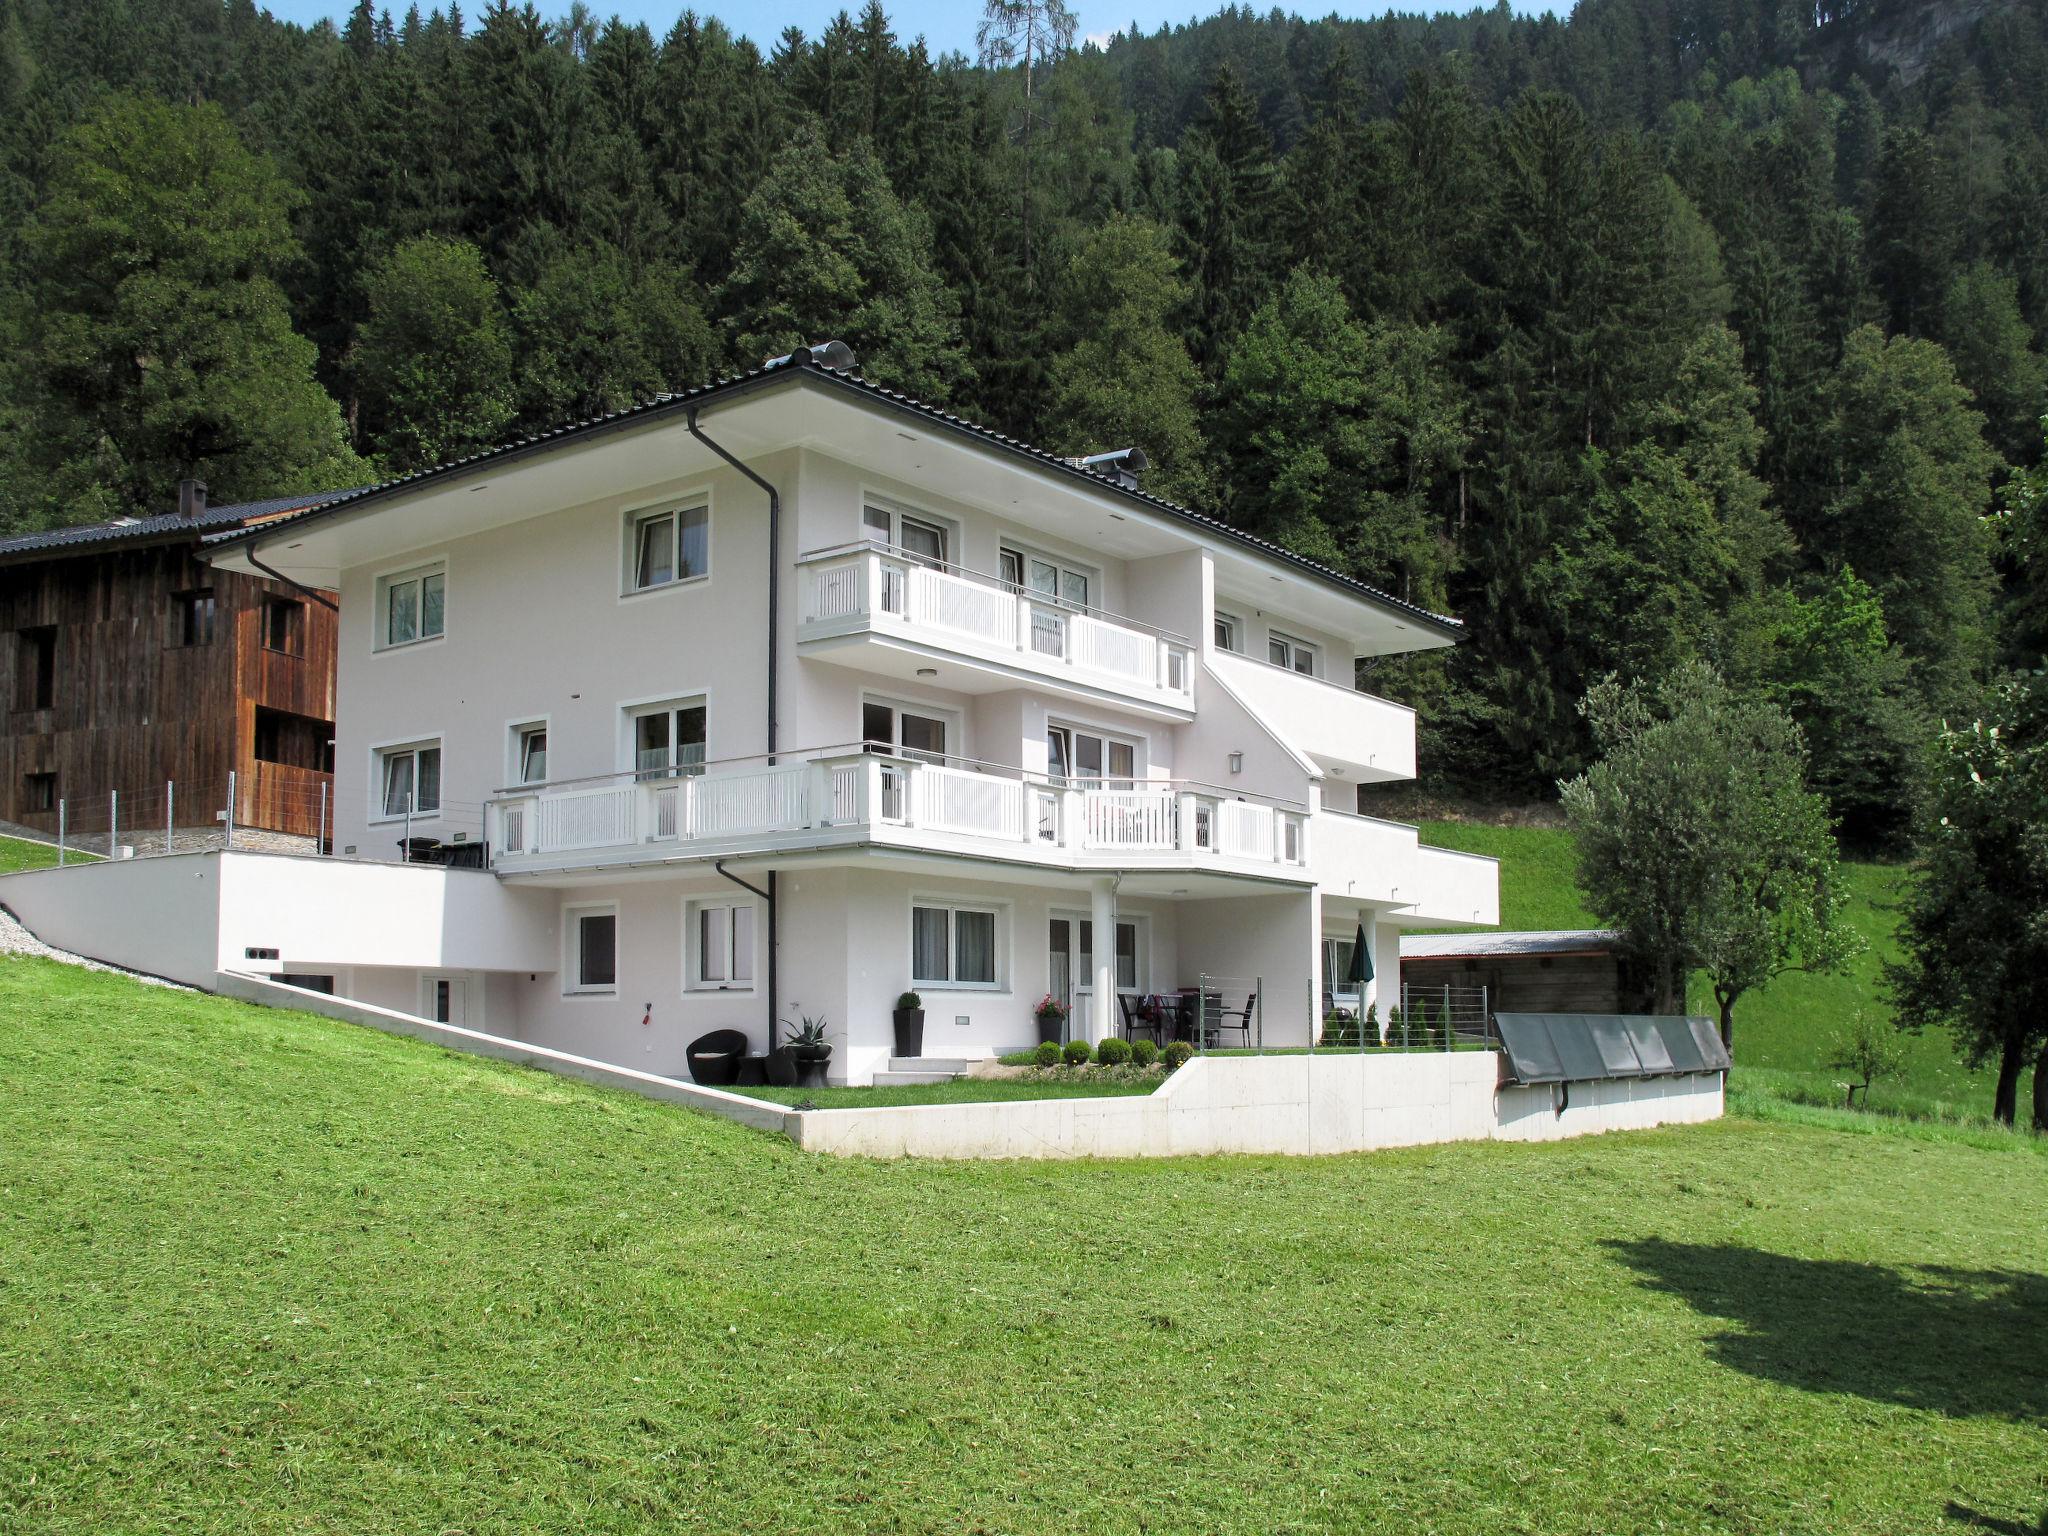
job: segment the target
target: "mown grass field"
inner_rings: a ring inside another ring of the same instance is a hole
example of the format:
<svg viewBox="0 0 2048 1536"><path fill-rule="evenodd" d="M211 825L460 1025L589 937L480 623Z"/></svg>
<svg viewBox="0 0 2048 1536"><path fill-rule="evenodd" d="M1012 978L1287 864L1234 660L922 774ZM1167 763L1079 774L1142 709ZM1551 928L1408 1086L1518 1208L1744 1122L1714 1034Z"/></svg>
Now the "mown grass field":
<svg viewBox="0 0 2048 1536"><path fill-rule="evenodd" d="M1322 1533L2033 1531L2048 1507L2048 1153L2016 1138L1986 1151L1937 1126L1870 1135L1754 1120L1537 1147L1474 1144L1329 1160L1209 1159L1127 1164L885 1164L808 1158L769 1134L350 1027L14 958L0 968L0 1530L29 1533L1073 1532Z"/></svg>
<svg viewBox="0 0 2048 1536"><path fill-rule="evenodd" d="M1895 911L1905 874L1900 866L1844 862L1849 921L1864 940L1864 949L1844 972L1831 975L1789 974L1737 1003L1735 1015L1735 1086L1757 1093L1820 1105L1840 1103L1845 1073L1824 1065L1835 1033L1859 1008L1887 1021L1893 1015L1882 984L1883 964L1898 957ZM1597 926L1577 885L1572 838L1560 828L1494 826L1462 821L1433 821L1422 824L1425 842L1501 857L1501 927L1512 930ZM1944 1119L1989 1119L1995 1076L1991 1070L1972 1072L1959 1060L1946 1031L1903 1036L1908 1055L1905 1073L1872 1089L1872 1109ZM1717 1016L1711 992L1701 978L1694 983L1690 1005L1694 1012ZM2022 1081L2020 1102L2024 1116L2031 1077Z"/></svg>

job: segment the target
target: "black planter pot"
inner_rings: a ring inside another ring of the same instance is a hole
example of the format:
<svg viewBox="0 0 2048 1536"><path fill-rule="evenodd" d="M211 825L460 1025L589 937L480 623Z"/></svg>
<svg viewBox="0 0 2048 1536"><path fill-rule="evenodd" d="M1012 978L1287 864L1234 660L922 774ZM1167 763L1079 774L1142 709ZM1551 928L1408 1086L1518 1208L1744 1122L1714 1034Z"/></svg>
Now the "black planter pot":
<svg viewBox="0 0 2048 1536"><path fill-rule="evenodd" d="M768 1083L774 1087L798 1087L798 1064L793 1049L787 1046L780 1046L768 1054L766 1068Z"/></svg>
<svg viewBox="0 0 2048 1536"><path fill-rule="evenodd" d="M900 1058L913 1058L921 1056L924 1020L924 1009L899 1009L893 1011L895 1055Z"/></svg>
<svg viewBox="0 0 2048 1536"><path fill-rule="evenodd" d="M1039 1043L1061 1044L1062 1020L1057 1014L1043 1014L1036 1017Z"/></svg>
<svg viewBox="0 0 2048 1536"><path fill-rule="evenodd" d="M796 1074L796 1086L810 1088L821 1088L828 1085L828 1070L831 1054L829 1048L818 1054L794 1054Z"/></svg>

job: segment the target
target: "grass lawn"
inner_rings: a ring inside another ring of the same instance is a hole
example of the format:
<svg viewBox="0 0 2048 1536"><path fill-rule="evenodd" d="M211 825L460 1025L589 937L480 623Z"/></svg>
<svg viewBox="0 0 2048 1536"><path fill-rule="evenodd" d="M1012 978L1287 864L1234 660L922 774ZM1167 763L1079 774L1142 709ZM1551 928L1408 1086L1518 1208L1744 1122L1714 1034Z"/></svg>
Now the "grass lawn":
<svg viewBox="0 0 2048 1536"><path fill-rule="evenodd" d="M787 1105L803 1105L821 1109L932 1104L983 1103L1009 1100L1117 1096L1151 1093L1164 1079L1139 1080L1079 1078L1068 1080L1002 1079L971 1079L929 1084L810 1088L751 1087L732 1091Z"/></svg>
<svg viewBox="0 0 2048 1536"><path fill-rule="evenodd" d="M58 863L56 846L30 840L0 836L0 874L4 874L53 866ZM87 857L74 850L69 850L67 859L81 859Z"/></svg>
<svg viewBox="0 0 2048 1536"><path fill-rule="evenodd" d="M1756 1120L1541 1146L1471 1144L1358 1157L1058 1164L891 1164L806 1157L778 1138L680 1110L330 1022L23 960L2 960L0 990L0 1529L18 1533L803 1532L1501 1533L2034 1531L2048 1501L2048 1155L2017 1139L1985 1151L1935 1127L1872 1135Z"/></svg>
<svg viewBox="0 0 2048 1536"><path fill-rule="evenodd" d="M1816 1106L1840 1103L1842 1072L1824 1066L1834 1032L1860 1008L1888 1020L1892 1013L1881 984L1883 963L1898 958L1895 910L1905 875L1900 866L1844 862L1848 921L1865 940L1865 950L1840 975L1787 975L1738 1002L1735 1012L1735 1086ZM1597 926L1576 883L1574 842L1565 830L1536 827L1498 827L1472 822L1438 821L1423 824L1424 842L1501 857L1501 928L1509 930ZM1902 1077L1874 1088L1869 1099L1873 1109L1951 1120L1989 1120L1996 1072L1968 1070L1958 1058L1945 1031L1904 1036L1909 1062ZM1692 1011L1714 1017L1719 1013L1704 978L1695 978L1689 1002ZM2026 1074L2020 1089L2021 1115L2025 1117L2032 1075Z"/></svg>

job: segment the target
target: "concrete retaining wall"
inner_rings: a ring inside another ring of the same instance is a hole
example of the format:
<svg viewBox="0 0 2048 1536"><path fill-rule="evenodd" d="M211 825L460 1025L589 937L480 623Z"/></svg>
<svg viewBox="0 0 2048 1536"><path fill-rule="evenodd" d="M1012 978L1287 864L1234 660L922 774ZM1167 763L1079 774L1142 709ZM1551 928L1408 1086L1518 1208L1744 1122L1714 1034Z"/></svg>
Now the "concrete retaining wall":
<svg viewBox="0 0 2048 1536"><path fill-rule="evenodd" d="M1722 1113L1723 1089L1720 1073L1655 1080L1574 1085L1561 1113L1552 1089L1501 1085L1498 1052L1470 1052L1196 1058L1149 1096L812 1111L794 1117L792 1136L804 1150L848 1156L960 1158L1136 1157L1219 1153L1334 1154L1463 1140L1544 1140L1716 1118Z"/></svg>

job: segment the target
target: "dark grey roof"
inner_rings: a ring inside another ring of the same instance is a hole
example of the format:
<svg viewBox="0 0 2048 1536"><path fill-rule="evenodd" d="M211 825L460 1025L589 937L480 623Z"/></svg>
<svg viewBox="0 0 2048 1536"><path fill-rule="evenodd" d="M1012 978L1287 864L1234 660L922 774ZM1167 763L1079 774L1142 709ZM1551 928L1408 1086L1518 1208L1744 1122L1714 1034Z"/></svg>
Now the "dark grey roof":
<svg viewBox="0 0 2048 1536"><path fill-rule="evenodd" d="M59 528L0 539L0 560L88 549L95 546L156 542L191 533L214 538L240 531L251 520L317 507L340 496L357 494L354 490L283 497L209 507L192 518L183 518L174 512Z"/></svg>
<svg viewBox="0 0 2048 1536"><path fill-rule="evenodd" d="M1298 555L1277 544L1084 467L1077 462L1003 434L905 394L869 382L853 370L832 370L800 348L789 359L679 392L661 394L618 411L572 423L356 491L342 493L293 518L281 519L260 530L261 536L316 518L329 516L468 469L551 450L572 440L695 408L725 396L743 394L797 375L932 423L991 448L1031 460L1048 471L1087 482L1092 488L1135 501L1315 576L1336 587L1419 620L1453 636L1463 633L1462 621L1428 611ZM259 536L255 530L222 543L230 546Z"/></svg>
<svg viewBox="0 0 2048 1536"><path fill-rule="evenodd" d="M1606 952L1617 948L1621 941L1620 931L1611 929L1509 932L1470 932L1451 934L1403 934L1400 941L1401 959L1476 958Z"/></svg>

